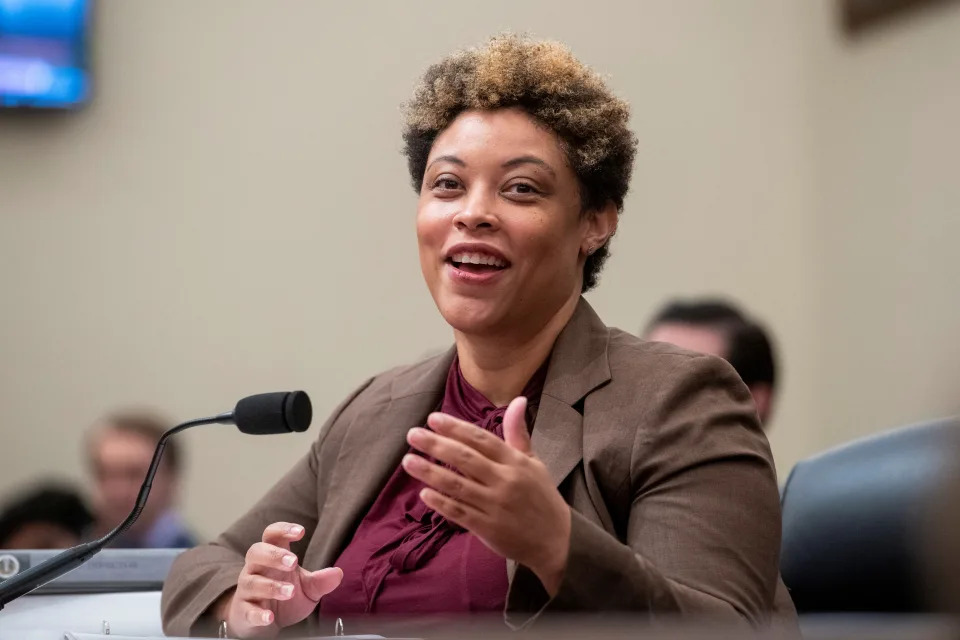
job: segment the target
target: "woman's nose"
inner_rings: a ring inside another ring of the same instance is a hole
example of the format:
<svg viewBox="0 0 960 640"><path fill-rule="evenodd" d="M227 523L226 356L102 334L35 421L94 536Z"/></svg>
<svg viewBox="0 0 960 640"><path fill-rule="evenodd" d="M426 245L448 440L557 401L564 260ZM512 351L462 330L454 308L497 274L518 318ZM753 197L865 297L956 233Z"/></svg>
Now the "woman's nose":
<svg viewBox="0 0 960 640"><path fill-rule="evenodd" d="M496 228L498 224L495 208L495 199L476 191L463 200L463 206L455 215L453 221L457 228L473 230L484 228Z"/></svg>

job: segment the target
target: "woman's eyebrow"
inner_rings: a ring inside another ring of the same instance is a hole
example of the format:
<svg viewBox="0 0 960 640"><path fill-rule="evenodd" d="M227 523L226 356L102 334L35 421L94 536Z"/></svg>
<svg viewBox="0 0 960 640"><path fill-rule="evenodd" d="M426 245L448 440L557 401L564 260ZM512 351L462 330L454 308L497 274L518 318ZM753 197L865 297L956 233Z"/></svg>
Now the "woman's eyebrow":
<svg viewBox="0 0 960 640"><path fill-rule="evenodd" d="M466 167L466 163L461 159L454 155L443 155L437 157L433 160L427 165L426 169L428 169L434 164L438 162L446 161L458 165L462 167Z"/></svg>
<svg viewBox="0 0 960 640"><path fill-rule="evenodd" d="M503 163L501 168L513 168L520 165L527 164L534 164L544 169L554 177L556 177L556 172L547 162L533 155L525 155L514 158Z"/></svg>

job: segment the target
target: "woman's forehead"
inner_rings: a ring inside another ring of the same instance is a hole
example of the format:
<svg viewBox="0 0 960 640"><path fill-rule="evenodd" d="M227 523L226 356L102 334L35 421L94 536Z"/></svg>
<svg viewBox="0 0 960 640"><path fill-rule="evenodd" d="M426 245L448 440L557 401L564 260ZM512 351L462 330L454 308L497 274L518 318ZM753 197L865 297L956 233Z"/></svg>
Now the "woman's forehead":
<svg viewBox="0 0 960 640"><path fill-rule="evenodd" d="M439 158L456 158L465 164L484 162L507 162L517 157L528 156L538 158L551 167L557 169L566 162L558 137L553 132L519 109L502 109L494 111L467 111L459 115L437 138L432 146L428 162L433 162Z"/></svg>

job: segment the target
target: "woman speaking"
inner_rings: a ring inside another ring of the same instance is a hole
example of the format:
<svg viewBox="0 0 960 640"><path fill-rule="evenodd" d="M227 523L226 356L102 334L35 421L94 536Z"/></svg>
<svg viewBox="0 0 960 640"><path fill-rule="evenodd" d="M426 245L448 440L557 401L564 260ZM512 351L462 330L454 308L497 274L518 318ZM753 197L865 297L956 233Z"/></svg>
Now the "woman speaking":
<svg viewBox="0 0 960 640"><path fill-rule="evenodd" d="M679 615L765 624L781 613L789 621L793 608L779 578L780 510L772 459L747 389L725 361L638 339L605 325L580 295L595 286L628 189L636 142L628 126L629 106L612 94L602 79L558 44L502 35L481 48L453 54L428 69L405 113L405 153L418 200L416 226L422 274L441 315L452 328L456 345L444 355L378 375L361 385L334 411L306 456L218 540L180 555L165 584L162 606L165 631L175 635L214 633L225 626L231 637L269 636L302 622L317 630L318 620L367 616L429 616L502 612L508 625L521 626L554 612L643 612L652 617Z"/></svg>

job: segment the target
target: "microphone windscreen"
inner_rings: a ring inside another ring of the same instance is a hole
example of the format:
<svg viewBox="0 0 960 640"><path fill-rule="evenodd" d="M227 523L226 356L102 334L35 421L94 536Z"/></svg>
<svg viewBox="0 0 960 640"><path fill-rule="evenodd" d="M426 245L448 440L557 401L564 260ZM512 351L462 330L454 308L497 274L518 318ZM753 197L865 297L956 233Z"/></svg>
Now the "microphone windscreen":
<svg viewBox="0 0 960 640"><path fill-rule="evenodd" d="M305 431L310 425L312 418L312 406L308 395L303 391L291 391L259 394L247 397L238 402L234 411L234 422L240 431L248 434L263 435Z"/></svg>

